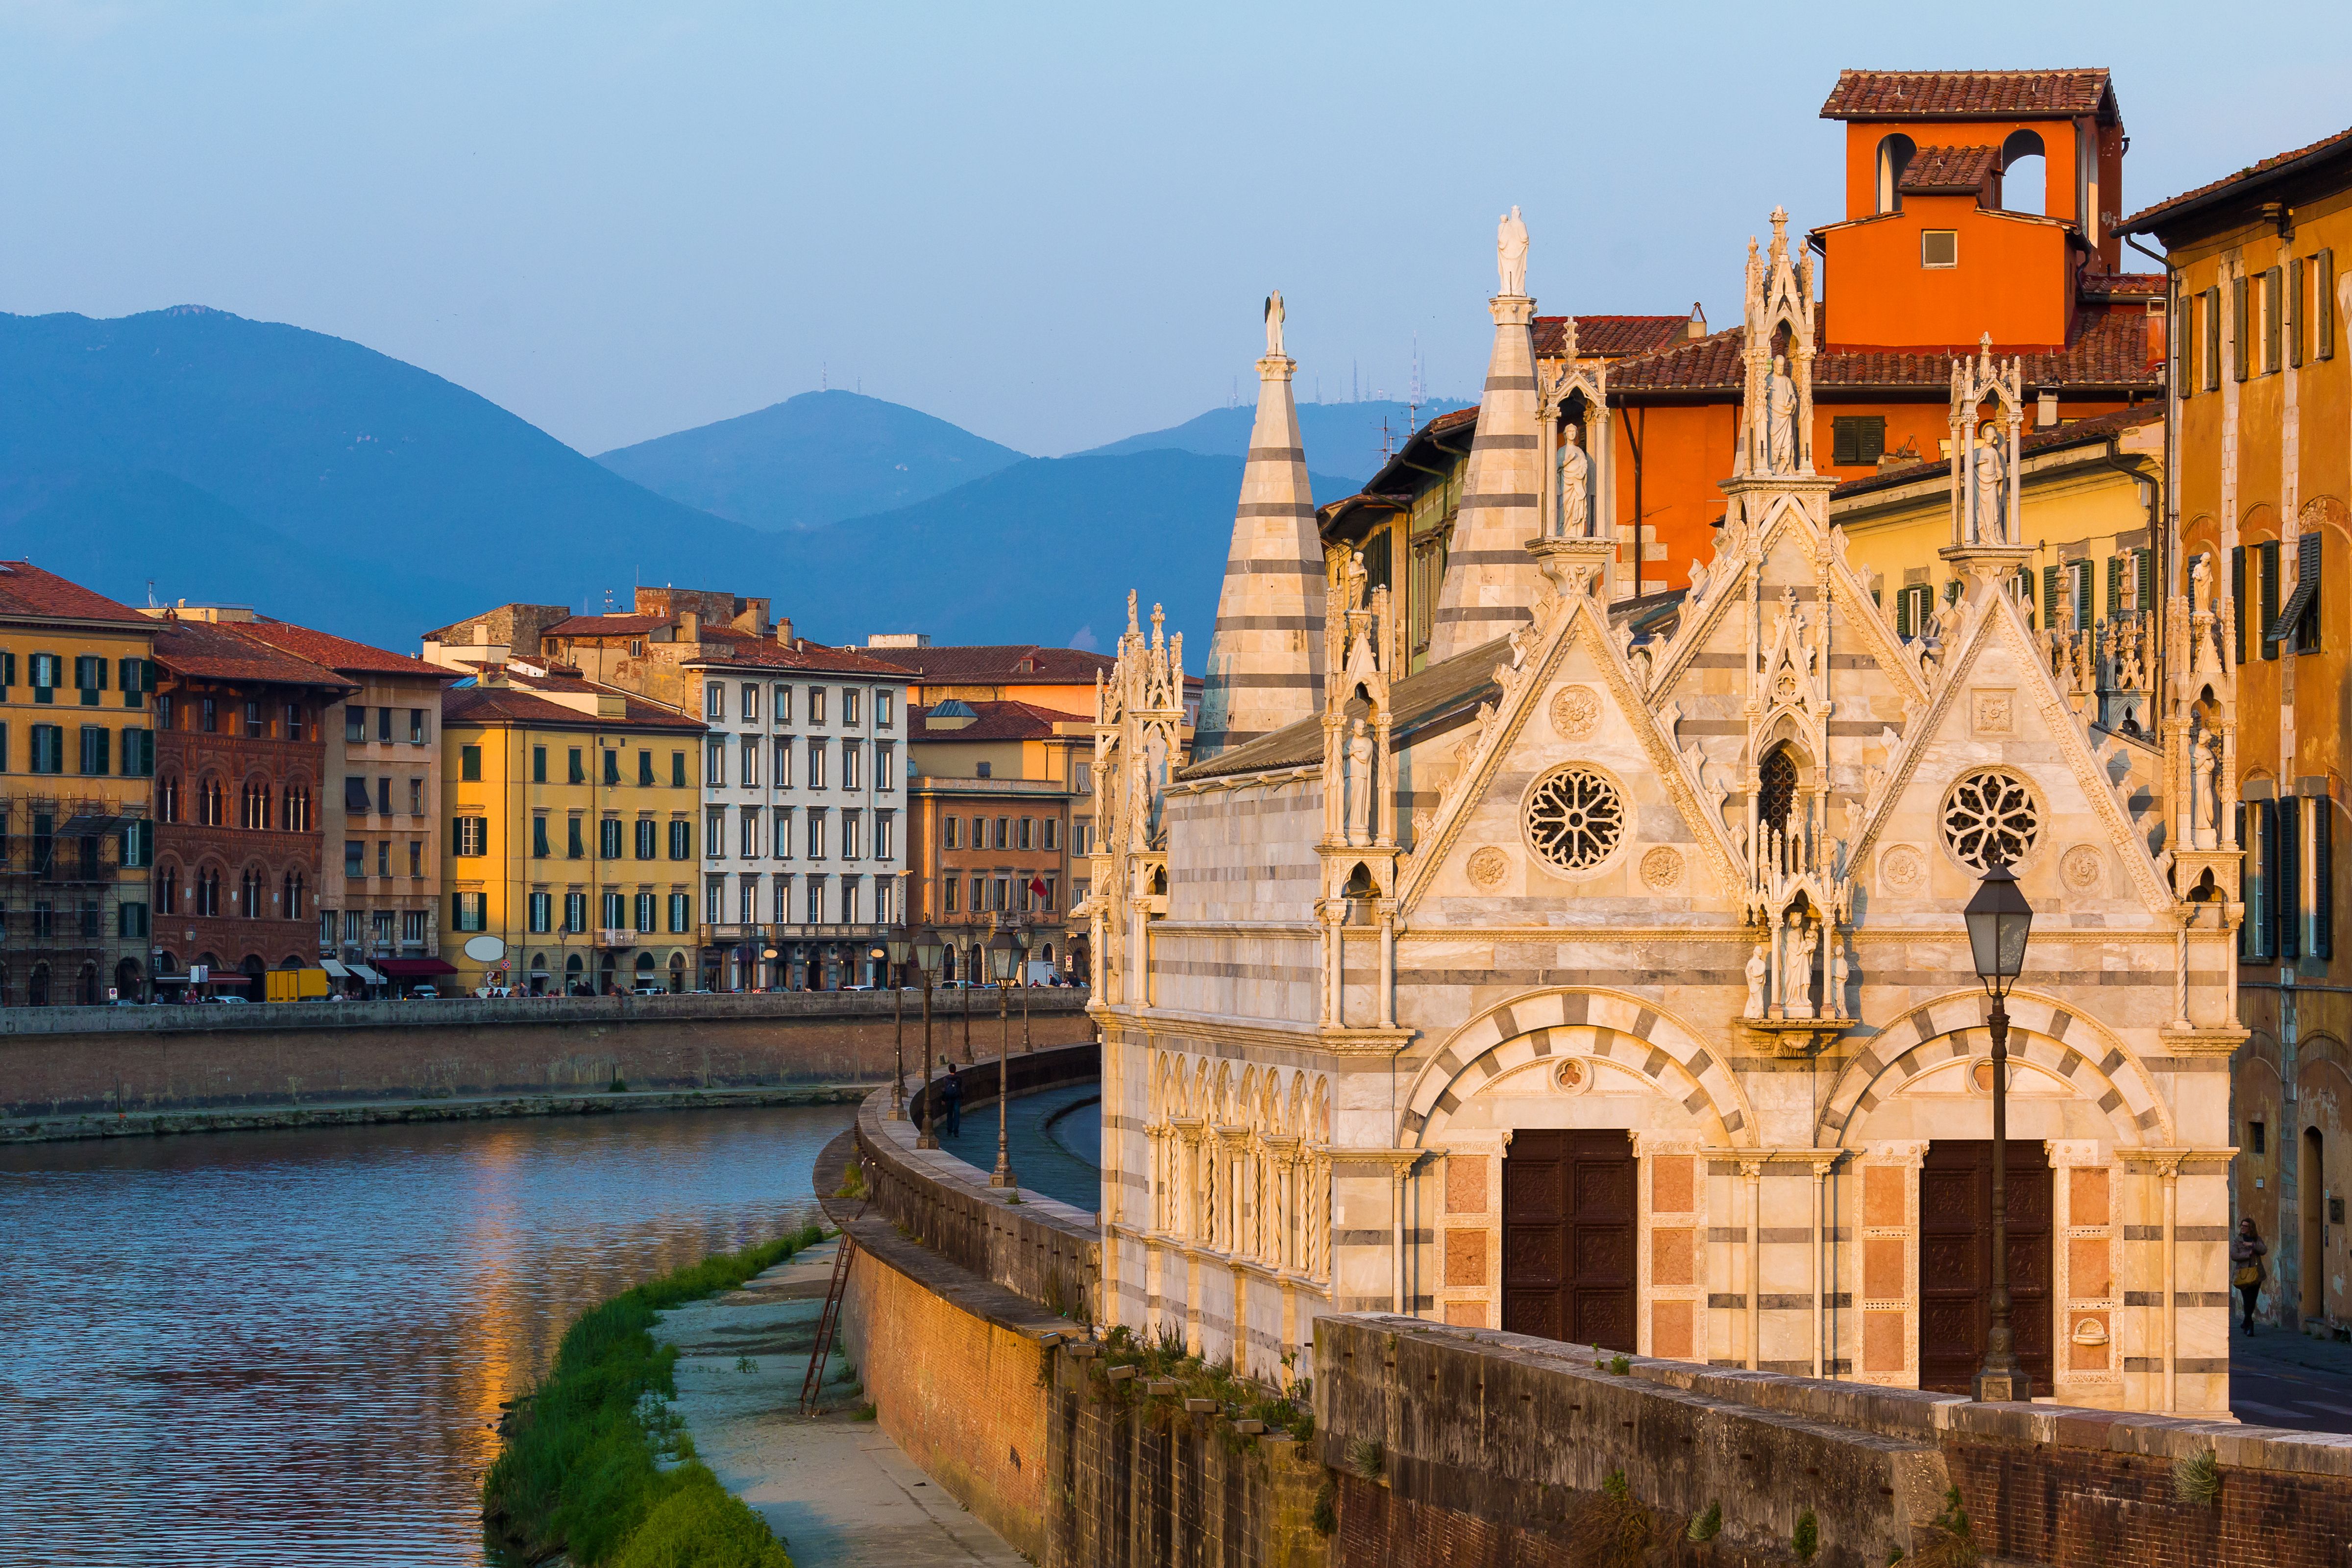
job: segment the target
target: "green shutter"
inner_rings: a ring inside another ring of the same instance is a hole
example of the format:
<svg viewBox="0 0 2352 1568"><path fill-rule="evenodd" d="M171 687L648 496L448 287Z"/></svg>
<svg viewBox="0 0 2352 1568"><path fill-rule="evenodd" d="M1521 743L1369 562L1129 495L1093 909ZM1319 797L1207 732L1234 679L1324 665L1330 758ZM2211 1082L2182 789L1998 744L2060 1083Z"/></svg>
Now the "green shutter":
<svg viewBox="0 0 2352 1568"><path fill-rule="evenodd" d="M2152 614L2154 607L2153 552L2147 547L2134 551L2137 601L2142 615Z"/></svg>
<svg viewBox="0 0 2352 1568"><path fill-rule="evenodd" d="M2122 555L2110 555L2106 561L2105 600L2108 615L2111 619L2121 612L2122 571L2124 563Z"/></svg>
<svg viewBox="0 0 2352 1568"><path fill-rule="evenodd" d="M2075 622L2077 629L2088 629L2094 623L2093 590L2089 563L2084 561L2079 563L2079 570L2074 573Z"/></svg>
<svg viewBox="0 0 2352 1568"><path fill-rule="evenodd" d="M2298 537L2297 591L2305 595L2305 606L2292 630L2294 647L2298 654L2317 651L2320 640L2320 598L2325 586L2322 575L2322 552L2323 532L2315 527L2314 531Z"/></svg>
<svg viewBox="0 0 2352 1568"><path fill-rule="evenodd" d="M2282 366L2283 286L2283 278L2280 267L2273 266L2263 273L2263 332L2264 353L2263 369L2265 374L2276 372Z"/></svg>
<svg viewBox="0 0 2352 1568"><path fill-rule="evenodd" d="M2275 931L2273 949L2281 963L2291 963L2300 957L2301 891L2300 800L2290 795L2277 802L2278 880L2275 896L2271 900Z"/></svg>
<svg viewBox="0 0 2352 1568"><path fill-rule="evenodd" d="M2042 611L2041 626L2043 630L2055 629L2059 606L2063 603L2060 583L2061 567L2053 563L2044 566L2042 574Z"/></svg>
<svg viewBox="0 0 2352 1568"><path fill-rule="evenodd" d="M2250 304L2250 279L2242 275L2231 279L2231 356L2233 379L2242 383L2249 379Z"/></svg>
<svg viewBox="0 0 2352 1568"><path fill-rule="evenodd" d="M14 687L16 682L16 659L14 651L0 650L0 689Z"/></svg>
<svg viewBox="0 0 2352 1568"><path fill-rule="evenodd" d="M2313 293L2315 314L2315 349L2316 359L2326 360L2335 357L2336 312L2333 255L2332 248L2323 248L2312 258L2316 273Z"/></svg>
<svg viewBox="0 0 2352 1568"><path fill-rule="evenodd" d="M2275 801L2256 802L2255 815L2260 843L2257 859L2260 879L2257 941L2259 944L2258 957L2267 962L2275 956L2277 950L2276 910L2279 866L2278 817Z"/></svg>
<svg viewBox="0 0 2352 1568"><path fill-rule="evenodd" d="M2197 387L2197 358L2195 334L2196 296L2183 295L2176 300L2177 315L2172 332L2179 394L2184 399L2191 395Z"/></svg>
<svg viewBox="0 0 2352 1568"><path fill-rule="evenodd" d="M2221 384L2221 290L2217 284L2205 291L2203 309L2203 369L2202 384L2208 390L2217 390Z"/></svg>
<svg viewBox="0 0 2352 1568"><path fill-rule="evenodd" d="M2263 659L2276 659L2279 647L2270 636L2279 613L2280 563L2278 541L2268 541L2257 546L2260 575L2259 593L2260 624L2258 632Z"/></svg>
<svg viewBox="0 0 2352 1568"><path fill-rule="evenodd" d="M2245 659L2245 626L2244 605L2246 591L2246 547L2233 546L2231 554L2231 607L2232 668L2242 666Z"/></svg>
<svg viewBox="0 0 2352 1568"><path fill-rule="evenodd" d="M2284 315L2286 338L2286 363L2299 367L2304 363L2305 354L2303 309L2305 286L2305 263L2303 258L2293 258L2287 265Z"/></svg>

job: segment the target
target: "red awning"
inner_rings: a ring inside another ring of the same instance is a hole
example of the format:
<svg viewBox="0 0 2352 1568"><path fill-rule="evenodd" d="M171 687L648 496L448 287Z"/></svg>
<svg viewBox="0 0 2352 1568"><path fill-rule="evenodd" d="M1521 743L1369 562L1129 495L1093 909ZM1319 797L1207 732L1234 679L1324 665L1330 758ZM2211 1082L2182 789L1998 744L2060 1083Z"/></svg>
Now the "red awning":
<svg viewBox="0 0 2352 1568"><path fill-rule="evenodd" d="M391 958L373 961L373 966L388 977L413 979L456 973L455 966L438 958Z"/></svg>

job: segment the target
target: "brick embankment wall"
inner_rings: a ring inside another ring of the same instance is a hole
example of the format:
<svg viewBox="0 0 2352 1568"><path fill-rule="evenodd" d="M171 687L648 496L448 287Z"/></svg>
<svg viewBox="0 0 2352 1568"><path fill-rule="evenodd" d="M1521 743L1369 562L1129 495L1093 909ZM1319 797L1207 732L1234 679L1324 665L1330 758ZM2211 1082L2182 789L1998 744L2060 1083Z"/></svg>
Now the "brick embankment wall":
<svg viewBox="0 0 2352 1568"><path fill-rule="evenodd" d="M1379 1315L1330 1315L1318 1321L1317 1437L1326 1463L1348 1470L1358 1444L1380 1444L1379 1476L1344 1475L1339 1495L1340 1568L1572 1564L1582 1561L1576 1522L1609 1473L1622 1472L1633 1496L1677 1523L1714 1501L1723 1507L1723 1532L1705 1555L1677 1549L1678 1563L1785 1563L1798 1510L1811 1507L1821 1530L1820 1568L1877 1568L1898 1544L1910 1553L1952 1485L1970 1515L1974 1542L1998 1562L2047 1568L2313 1568L2347 1563L2352 1534L2352 1438L2175 1417L2043 1405L1979 1405L1962 1397L1633 1358L1624 1377L1593 1370L1591 1352L1520 1336ZM2205 1455L2218 1466L2219 1492L2207 1501L2183 1492L2175 1467Z"/></svg>
<svg viewBox="0 0 2352 1568"><path fill-rule="evenodd" d="M948 1261L1056 1312L1091 1322L1097 1312L1101 1240L1096 1216L1025 1188L1017 1206L987 1184L987 1173L941 1151L917 1148L921 1096L912 1099L904 1121L888 1117L888 1095L871 1096L858 1112L857 1143L867 1166L876 1211ZM1089 1033L1087 1043L1013 1057L1007 1075L1013 1093L1099 1078L1099 1048ZM967 1110L994 1100L996 1062L985 1061L963 1069Z"/></svg>
<svg viewBox="0 0 2352 1568"><path fill-rule="evenodd" d="M1315 1499L1327 1476L1323 1466L1296 1442L1244 1435L1216 1415L1194 1415L1141 1396L1139 1381L1110 1384L1096 1362L1057 1352L1049 1451L1053 1511L1047 1568L1321 1568L1329 1559L1328 1542L1311 1525Z"/></svg>
<svg viewBox="0 0 2352 1568"><path fill-rule="evenodd" d="M595 1092L622 1078L633 1088L684 1090L887 1081L898 1030L890 993L446 1001L415 1003L252 1004L241 1006L8 1009L0 1012L0 1120L450 1097ZM1049 990L1032 997L1031 1037L1052 1046L1095 1037L1080 991ZM919 1062L919 1023L906 1026Z"/></svg>

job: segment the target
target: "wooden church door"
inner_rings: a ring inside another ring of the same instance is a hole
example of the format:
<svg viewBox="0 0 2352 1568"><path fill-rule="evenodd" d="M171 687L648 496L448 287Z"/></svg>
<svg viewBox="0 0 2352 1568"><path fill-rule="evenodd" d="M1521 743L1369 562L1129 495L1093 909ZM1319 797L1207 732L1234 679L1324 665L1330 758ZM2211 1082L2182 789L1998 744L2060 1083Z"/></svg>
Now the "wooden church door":
<svg viewBox="0 0 2352 1568"><path fill-rule="evenodd" d="M1919 1387L1937 1392L1969 1393L1982 1361L1990 1316L1992 1144L1990 1140L1937 1140L1931 1142L1920 1173L1919 1323ZM2011 1319L2015 1350L2038 1397L2053 1393L2053 1176L2039 1140L2012 1140L2009 1142L2006 1200Z"/></svg>
<svg viewBox="0 0 2352 1568"><path fill-rule="evenodd" d="M1633 1353L1636 1348L1636 1161L1629 1134L1622 1131L1521 1130L1513 1134L1503 1169L1503 1329Z"/></svg>

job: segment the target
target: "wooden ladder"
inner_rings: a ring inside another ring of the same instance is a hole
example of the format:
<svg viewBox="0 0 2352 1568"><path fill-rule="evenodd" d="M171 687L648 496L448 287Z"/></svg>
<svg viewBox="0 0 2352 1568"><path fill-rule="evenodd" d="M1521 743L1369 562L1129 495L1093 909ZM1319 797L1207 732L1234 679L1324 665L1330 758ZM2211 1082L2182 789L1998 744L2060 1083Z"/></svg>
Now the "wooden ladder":
<svg viewBox="0 0 2352 1568"><path fill-rule="evenodd" d="M825 1371L856 1247L854 1238L845 1226L839 1235L840 1243L800 1400L800 1412L804 1417L817 1413ZM862 1204L857 1217L862 1217L866 1207Z"/></svg>

